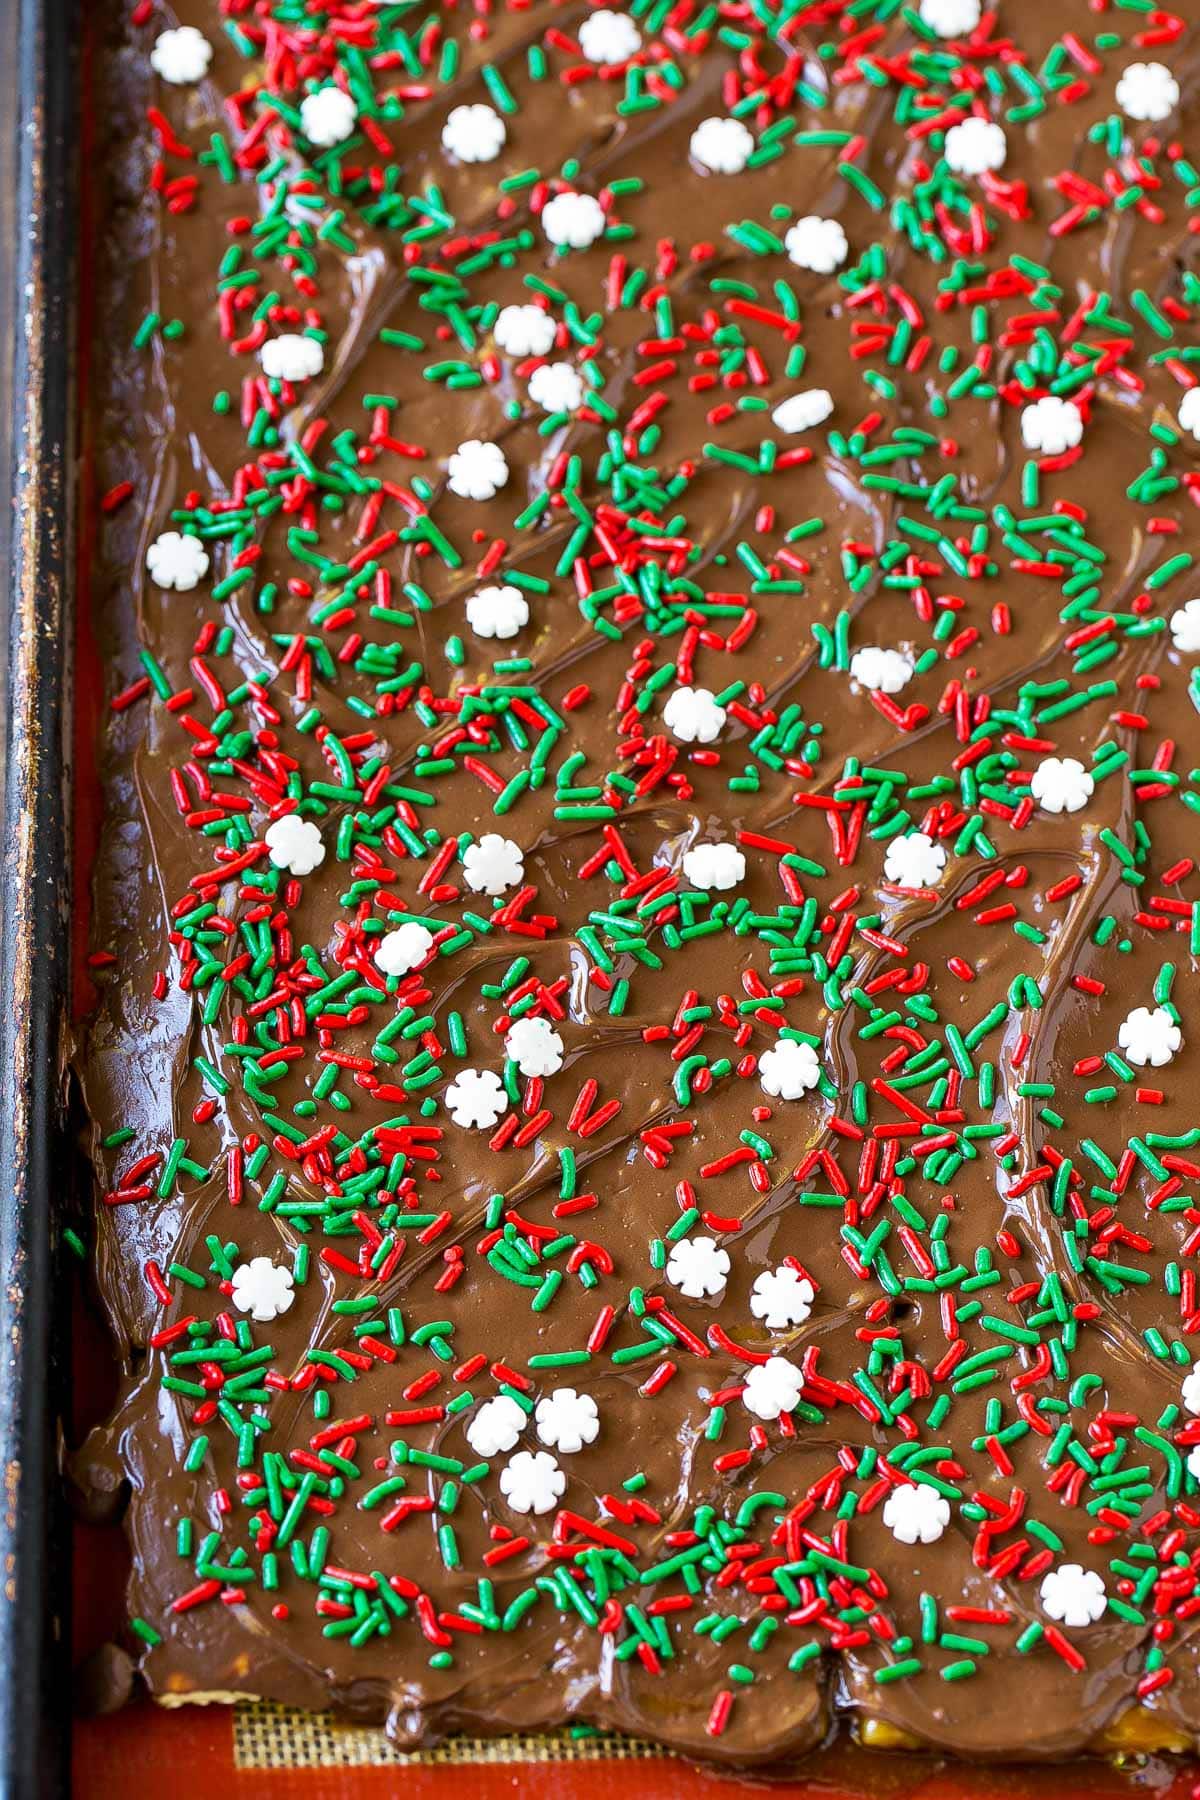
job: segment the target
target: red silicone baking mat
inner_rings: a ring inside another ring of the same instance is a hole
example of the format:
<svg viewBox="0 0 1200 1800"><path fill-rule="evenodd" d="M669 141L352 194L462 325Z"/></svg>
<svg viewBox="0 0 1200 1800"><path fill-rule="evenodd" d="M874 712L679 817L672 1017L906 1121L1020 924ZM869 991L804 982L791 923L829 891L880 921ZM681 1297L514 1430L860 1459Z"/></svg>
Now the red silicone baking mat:
<svg viewBox="0 0 1200 1800"><path fill-rule="evenodd" d="M143 1703L109 1719L80 1723L75 1732L75 1794L86 1800L124 1800L133 1787L141 1800L180 1800L180 1796L268 1797L272 1800L370 1800L403 1792L407 1800L449 1800L468 1784L474 1800L498 1800L549 1784L555 1800L622 1800L632 1786L640 1800L762 1800L771 1793L823 1800L1073 1800L1075 1796L1098 1800L1141 1794L1160 1800L1195 1800L1196 1774L1156 1762L1126 1775L1102 1766L980 1769L839 1749L810 1760L797 1772L739 1778L632 1747L612 1753L561 1747L550 1739L541 1751L505 1739L492 1746L470 1740L421 1760L396 1754L378 1733L341 1730L324 1717L307 1724L250 1709L199 1709L173 1714Z"/></svg>

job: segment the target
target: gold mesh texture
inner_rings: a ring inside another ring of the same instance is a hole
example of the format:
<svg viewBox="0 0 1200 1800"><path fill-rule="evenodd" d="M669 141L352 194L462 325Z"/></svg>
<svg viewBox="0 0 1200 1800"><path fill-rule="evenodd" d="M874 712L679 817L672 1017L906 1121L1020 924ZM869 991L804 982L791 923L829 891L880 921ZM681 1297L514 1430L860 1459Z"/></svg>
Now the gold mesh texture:
<svg viewBox="0 0 1200 1800"><path fill-rule="evenodd" d="M308 1713L265 1703L235 1708L233 1731L234 1768L246 1771L401 1766L571 1762L580 1763L611 1759L638 1760L663 1757L663 1750L643 1740L604 1733L575 1737L567 1732L491 1737L461 1736L432 1749L406 1753L395 1749L381 1730L344 1725L328 1713Z"/></svg>

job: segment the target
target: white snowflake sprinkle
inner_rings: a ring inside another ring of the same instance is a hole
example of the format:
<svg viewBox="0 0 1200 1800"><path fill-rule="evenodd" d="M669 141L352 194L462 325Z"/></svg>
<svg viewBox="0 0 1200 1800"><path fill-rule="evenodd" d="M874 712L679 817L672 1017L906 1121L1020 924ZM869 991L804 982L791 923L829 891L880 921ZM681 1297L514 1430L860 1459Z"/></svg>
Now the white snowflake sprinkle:
<svg viewBox="0 0 1200 1800"><path fill-rule="evenodd" d="M172 85L192 85L202 80L207 73L213 53L211 44L198 29L188 24L161 32L150 52L150 64L160 78Z"/></svg>
<svg viewBox="0 0 1200 1800"><path fill-rule="evenodd" d="M503 117L486 103L476 103L454 107L446 119L441 136L442 148L462 164L478 164L491 162L499 155L506 142L507 130Z"/></svg>
<svg viewBox="0 0 1200 1800"><path fill-rule="evenodd" d="M539 307L529 304L505 306L497 316L493 329L493 334L497 348L514 357L545 356L551 350L555 342L557 331L554 319Z"/></svg>
<svg viewBox="0 0 1200 1800"><path fill-rule="evenodd" d="M557 195L546 204L540 215L541 225L549 241L558 248L587 248L601 237L607 226L606 216L598 201L592 195L568 192Z"/></svg>
<svg viewBox="0 0 1200 1800"><path fill-rule="evenodd" d="M148 547L145 563L152 579L159 588L181 592L192 591L209 571L209 556L203 544L194 536L171 530L163 533Z"/></svg>
<svg viewBox="0 0 1200 1800"><path fill-rule="evenodd" d="M1083 422L1079 407L1073 402L1050 394L1022 408L1021 421L1022 440L1029 450L1049 456L1056 456L1080 444L1083 432Z"/></svg>
<svg viewBox="0 0 1200 1800"><path fill-rule="evenodd" d="M752 1366L746 1378L742 1399L747 1410L764 1421L775 1421L782 1413L790 1413L798 1403L803 1390L803 1375L800 1369L785 1358L771 1356L765 1363Z"/></svg>
<svg viewBox="0 0 1200 1800"><path fill-rule="evenodd" d="M232 1297L234 1306L241 1312L248 1313L256 1322L268 1323L289 1310L295 1299L292 1269L274 1264L268 1256L262 1255L241 1264L235 1269L232 1280Z"/></svg>
<svg viewBox="0 0 1200 1800"><path fill-rule="evenodd" d="M785 247L790 260L796 266L823 274L830 273L845 261L849 247L845 231L839 221L815 215L808 215L796 221L786 233Z"/></svg>
<svg viewBox="0 0 1200 1800"><path fill-rule="evenodd" d="M729 1254L711 1237L700 1235L678 1240L671 1247L665 1271L667 1280L687 1298L717 1297L725 1290L731 1264Z"/></svg>
<svg viewBox="0 0 1200 1800"><path fill-rule="evenodd" d="M949 1502L931 1484L907 1482L892 1489L884 1504L882 1515L884 1524L898 1541L907 1545L934 1543L941 1538L950 1520Z"/></svg>
<svg viewBox="0 0 1200 1800"><path fill-rule="evenodd" d="M744 854L731 843L698 844L685 853L683 860L683 873L689 883L698 889L723 891L733 888L744 879L746 867Z"/></svg>
<svg viewBox="0 0 1200 1800"><path fill-rule="evenodd" d="M788 434L796 434L815 428L823 423L833 413L834 405L832 394L821 387L793 394L778 404L772 411L772 419L777 428Z"/></svg>
<svg viewBox="0 0 1200 1800"><path fill-rule="evenodd" d="M540 1017L526 1017L514 1022L505 1036L505 1049L507 1057L515 1062L522 1075L529 1077L546 1077L557 1072L562 1065L564 1053L563 1039L547 1019Z"/></svg>
<svg viewBox="0 0 1200 1800"><path fill-rule="evenodd" d="M265 341L260 352L260 359L264 374L270 379L278 379L292 383L311 378L321 373L324 367L324 346L318 339L303 333L286 333Z"/></svg>
<svg viewBox="0 0 1200 1800"><path fill-rule="evenodd" d="M1178 83L1170 69L1160 62L1139 62L1128 64L1117 83L1115 97L1117 105L1126 116L1137 121L1161 122L1167 119L1179 104L1180 92Z"/></svg>
<svg viewBox="0 0 1200 1800"><path fill-rule="evenodd" d="M1200 385L1189 388L1184 394L1178 408L1178 421L1181 428L1200 441Z"/></svg>
<svg viewBox="0 0 1200 1800"><path fill-rule="evenodd" d="M403 976L421 964L428 955L433 944L433 935L425 924L413 920L404 923L386 933L377 945L374 955L375 964L387 976Z"/></svg>
<svg viewBox="0 0 1200 1800"><path fill-rule="evenodd" d="M584 19L579 28L579 42L584 57L594 65L616 66L626 62L638 52L642 42L641 35L634 21L626 14L607 9L599 9Z"/></svg>
<svg viewBox="0 0 1200 1800"><path fill-rule="evenodd" d="M305 96L300 106L302 134L314 145L325 148L344 142L353 134L358 114L357 104L350 95L335 85L329 85Z"/></svg>
<svg viewBox="0 0 1200 1800"><path fill-rule="evenodd" d="M520 844L497 833L486 833L468 846L463 857L463 871L468 887L474 892L497 896L520 884L524 871L523 853Z"/></svg>
<svg viewBox="0 0 1200 1800"><path fill-rule="evenodd" d="M463 1067L445 1091L445 1102L455 1124L462 1128L491 1129L509 1108L509 1097L500 1077L492 1070Z"/></svg>
<svg viewBox="0 0 1200 1800"><path fill-rule="evenodd" d="M502 1394L485 1401L473 1415L466 1426L466 1438L477 1456L486 1459L507 1453L515 1447L528 1421L525 1411L511 1396Z"/></svg>
<svg viewBox="0 0 1200 1800"><path fill-rule="evenodd" d="M1200 1358L1193 1362L1190 1373L1183 1380L1180 1398L1185 1410L1194 1416L1200 1416Z"/></svg>
<svg viewBox="0 0 1200 1800"><path fill-rule="evenodd" d="M313 821L301 817L293 812L272 821L264 835L272 866L300 877L310 874L323 862L326 852L319 828Z"/></svg>
<svg viewBox="0 0 1200 1800"><path fill-rule="evenodd" d="M900 692L912 677L914 670L913 660L907 653L894 649L867 645L855 652L850 661L850 676L862 688L889 694Z"/></svg>
<svg viewBox="0 0 1200 1800"><path fill-rule="evenodd" d="M570 1388L559 1388L538 1401L534 1415L538 1439L545 1446L562 1454L575 1454L597 1439L599 1431L599 1415L596 1403L592 1396Z"/></svg>
<svg viewBox="0 0 1200 1800"><path fill-rule="evenodd" d="M540 365L529 378L529 395L532 402L549 414L574 412L582 405L585 394L584 384L580 375L572 363L558 362Z"/></svg>
<svg viewBox="0 0 1200 1800"><path fill-rule="evenodd" d="M704 119L692 133L689 148L692 159L711 174L739 174L746 166L755 146L753 135L738 119L714 116Z"/></svg>
<svg viewBox="0 0 1200 1800"><path fill-rule="evenodd" d="M814 1294L813 1284L788 1264L782 1264L773 1270L764 1270L756 1277L751 1291L750 1308L753 1315L773 1331L803 1324L810 1316Z"/></svg>
<svg viewBox="0 0 1200 1800"><path fill-rule="evenodd" d="M507 484L509 476L508 465L502 448L492 441L473 438L462 442L448 460L448 484L451 491L459 497L476 501L488 501Z"/></svg>
<svg viewBox="0 0 1200 1800"><path fill-rule="evenodd" d="M554 1457L545 1451L535 1452L521 1451L512 1457L500 1474L500 1489L512 1511L519 1514L541 1515L552 1511L566 1489L567 1478Z"/></svg>
<svg viewBox="0 0 1200 1800"><path fill-rule="evenodd" d="M528 623L530 614L528 602L520 589L509 584L486 586L470 596L466 604L467 623L478 637L492 639L511 639Z"/></svg>
<svg viewBox="0 0 1200 1800"><path fill-rule="evenodd" d="M919 15L922 21L940 37L946 39L965 37L975 30L982 16L982 0L921 0Z"/></svg>
<svg viewBox="0 0 1200 1800"><path fill-rule="evenodd" d="M1103 1616L1108 1604L1102 1577L1097 1572L1085 1569L1078 1563L1066 1563L1048 1572L1043 1578L1040 1588L1041 1604L1050 1618L1071 1628L1083 1627L1096 1622Z"/></svg>
<svg viewBox="0 0 1200 1800"><path fill-rule="evenodd" d="M972 115L947 131L943 151L944 158L951 170L963 176L972 177L999 170L1007 159L1007 141L1003 129L995 122Z"/></svg>
<svg viewBox="0 0 1200 1800"><path fill-rule="evenodd" d="M716 740L726 720L725 709L718 704L712 692L708 689L683 686L672 691L664 708L663 721L669 731L680 741L686 743L709 743Z"/></svg>
<svg viewBox="0 0 1200 1800"><path fill-rule="evenodd" d="M1196 1481L1200 1483L1200 1445L1196 1445L1189 1453L1186 1465L1188 1472Z"/></svg>
<svg viewBox="0 0 1200 1800"><path fill-rule="evenodd" d="M1084 807L1094 792L1094 778L1081 762L1074 758L1047 757L1033 772L1030 782L1032 797L1045 811L1056 814L1064 812L1073 813Z"/></svg>
<svg viewBox="0 0 1200 1800"><path fill-rule="evenodd" d="M787 1100L796 1100L819 1083L820 1066L816 1051L811 1045L789 1038L781 1038L759 1058L758 1072L762 1089L770 1095Z"/></svg>
<svg viewBox="0 0 1200 1800"><path fill-rule="evenodd" d="M1170 1011L1164 1005L1152 1008L1138 1007L1131 1011L1119 1027L1118 1043L1127 1060L1136 1067L1163 1067L1171 1062L1182 1046L1182 1030Z"/></svg>
<svg viewBox="0 0 1200 1800"><path fill-rule="evenodd" d="M1200 597L1188 601L1171 615L1169 623L1174 647L1183 654L1194 654L1200 652Z"/></svg>
<svg viewBox="0 0 1200 1800"><path fill-rule="evenodd" d="M890 839L887 847L884 866L884 878L894 885L908 889L924 889L936 886L946 868L947 854L945 847L923 832L916 831Z"/></svg>

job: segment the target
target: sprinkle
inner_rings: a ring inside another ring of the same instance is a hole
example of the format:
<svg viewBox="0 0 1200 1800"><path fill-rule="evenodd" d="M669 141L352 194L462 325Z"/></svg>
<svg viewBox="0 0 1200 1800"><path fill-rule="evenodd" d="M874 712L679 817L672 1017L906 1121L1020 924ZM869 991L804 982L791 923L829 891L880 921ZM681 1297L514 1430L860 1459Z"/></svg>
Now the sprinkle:
<svg viewBox="0 0 1200 1800"><path fill-rule="evenodd" d="M507 140L507 128L504 120L494 108L484 103L455 106L447 116L441 135L442 148L457 161L467 165L493 162L498 157Z"/></svg>
<svg viewBox="0 0 1200 1800"><path fill-rule="evenodd" d="M808 214L794 223L785 236L785 247L790 261L798 267L823 274L829 274L846 260L849 247L845 231L837 220Z"/></svg>
<svg viewBox="0 0 1200 1800"><path fill-rule="evenodd" d="M146 564L152 580L161 588L182 592L194 590L209 570L209 557L202 543L196 537L171 530L163 533L150 545L146 555Z"/></svg>
<svg viewBox="0 0 1200 1800"><path fill-rule="evenodd" d="M185 25L161 32L150 53L150 64L162 79L172 85L193 85L205 79L212 59L212 46L199 30L192 26Z"/></svg>

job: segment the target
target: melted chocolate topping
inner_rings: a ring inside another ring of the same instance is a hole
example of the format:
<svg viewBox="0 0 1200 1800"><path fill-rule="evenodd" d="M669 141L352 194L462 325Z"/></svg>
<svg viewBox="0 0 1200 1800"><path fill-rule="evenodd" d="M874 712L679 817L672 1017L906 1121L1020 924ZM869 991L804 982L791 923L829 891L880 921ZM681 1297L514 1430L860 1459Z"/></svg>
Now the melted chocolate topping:
<svg viewBox="0 0 1200 1800"><path fill-rule="evenodd" d="M696 1755L746 1763L804 1751L843 1714L973 1758L1072 1755L1140 1703L1164 1741L1197 1733L1200 1524L1188 1384L1199 1330L1192 973L1200 947L1193 527L1200 458L1185 399L1196 377L1196 54L1184 21L1140 6L954 0L725 4L417 6L187 0L177 14L212 50L200 81L161 80L160 15L114 29L99 70L111 122L92 434L108 499L95 562L96 614L111 657L106 834L95 877L98 1008L79 1055L98 1177L93 1268L125 1376L121 1403L77 1459L85 1486L129 1485L131 1644L156 1695L254 1694L382 1721L403 1746L470 1729L609 1724ZM285 815L317 828L323 860L279 868L266 832ZM470 439L501 449L507 480L490 498L455 492L475 479Z"/></svg>

